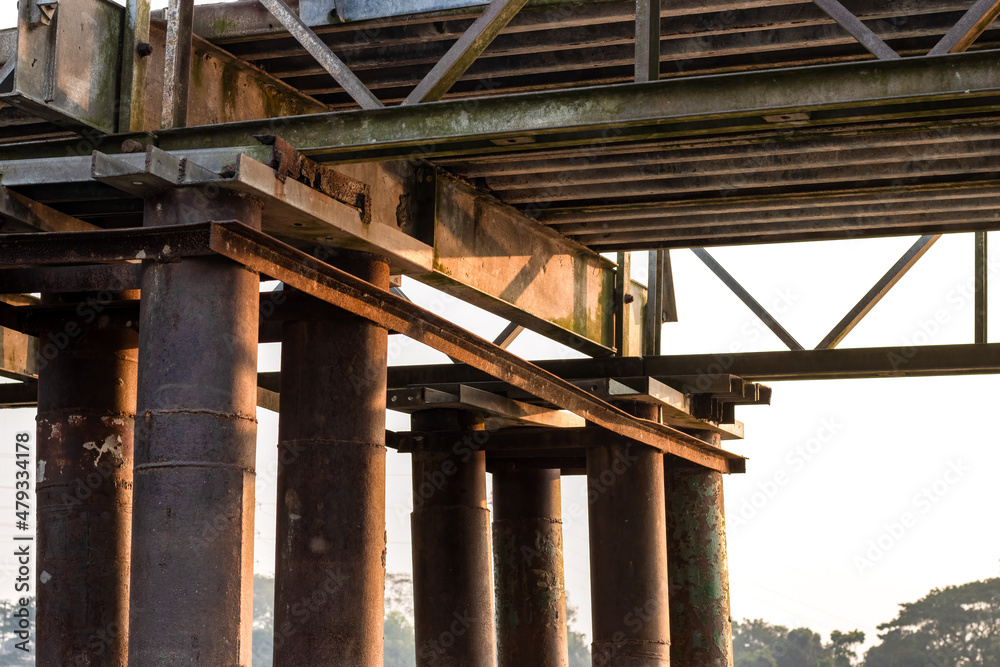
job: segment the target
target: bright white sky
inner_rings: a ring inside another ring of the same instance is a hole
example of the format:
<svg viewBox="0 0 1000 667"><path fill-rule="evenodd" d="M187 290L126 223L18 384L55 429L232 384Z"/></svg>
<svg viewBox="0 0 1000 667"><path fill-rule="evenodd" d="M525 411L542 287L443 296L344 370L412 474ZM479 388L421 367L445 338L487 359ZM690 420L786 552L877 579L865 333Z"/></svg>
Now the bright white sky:
<svg viewBox="0 0 1000 667"><path fill-rule="evenodd" d="M792 627L807 626L823 634L860 628L874 641L877 624L894 618L899 603L918 599L931 589L1000 575L1000 536L992 519L996 501L994 471L1000 468L997 434L975 432L996 408L1000 377L974 377L775 383L772 406L741 407L736 416L746 423L747 440L725 446L749 456L748 473L726 479L733 618L760 618ZM789 302L776 317L806 347L813 347L912 243L912 237L717 249L711 252L765 306ZM972 268L972 235L964 234L944 237L844 341L842 347L972 342ZM680 323L666 325L664 353L778 350L783 346L689 251L673 252ZM567 586L573 603L581 609L577 628L589 634L590 608L586 519L570 520L573 505L586 507L584 480L576 477L563 479ZM273 573L276 414L259 412L256 570ZM410 508L409 457L389 452L387 489L388 570L410 571L409 518ZM33 410L0 411L0 475L0 538L13 530L14 434L35 429ZM408 281L404 288L413 299L489 338L499 332L506 322ZM390 364L444 363L444 356L394 336ZM560 347L524 334L511 350L530 359L561 356ZM0 597L13 597L14 564L9 556L0 556ZM276 344L261 347L261 370L277 370L279 355ZM990 342L1000 341L1000 300L993 291ZM14 2L2 1L0 27L14 24ZM406 418L390 413L389 428L405 428ZM936 315L943 324L923 339ZM1000 248L1000 237L989 235L994 248ZM870 551L880 541L885 551Z"/></svg>

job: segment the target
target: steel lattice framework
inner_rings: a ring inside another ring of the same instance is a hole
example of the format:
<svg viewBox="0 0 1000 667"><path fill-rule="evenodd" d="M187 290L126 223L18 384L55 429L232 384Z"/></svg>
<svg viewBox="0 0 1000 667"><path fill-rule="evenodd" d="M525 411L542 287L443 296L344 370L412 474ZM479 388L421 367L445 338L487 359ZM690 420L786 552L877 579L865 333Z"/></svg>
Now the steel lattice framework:
<svg viewBox="0 0 1000 667"><path fill-rule="evenodd" d="M565 614L558 509L559 475L587 474L592 491L591 543L595 665L731 665L721 474L745 472L745 460L721 447L744 434L734 406L770 402L766 381L991 373L1000 368L1000 345L986 343L986 232L998 226L1000 133L999 2L992 0L717 0L713 1L423 0L247 0L196 7L188 0L151 13L148 0L21 2L18 28L0 32L0 372L19 383L0 385L0 406L40 406L39 455L63 462L54 481L40 488L39 538L54 554L44 566L58 577L84 570L85 591L102 586L80 563L115 563L106 598L83 599L53 585L39 599L40 665L64 665L87 653L87 632L108 620L131 627L97 665L247 664L247 508L252 498L252 404L282 412L281 453L290 455L279 489L278 614L301 638L275 650L275 664L381 664L379 577L379 453L387 445L414 455L418 665L565 664ZM812 351L803 347L712 255L706 247L901 235L920 237ZM943 234L975 231L975 328L967 345L854 349L836 347ZM753 354L660 355L660 328L676 318L670 252L690 248L789 349ZM511 320L497 340L487 341L408 301L397 276L426 283ZM69 508L59 492L101 461L78 445L94 438L123 443L113 488L82 510ZM385 368L387 332L409 336L451 356L450 365ZM530 363L505 350L525 328L572 346L587 359ZM489 514L485 512L485 471L495 473L496 620L490 586ZM256 342L283 341L282 373L256 373ZM175 591L183 547L216 568ZM299 622L293 609L323 583L334 604ZM80 389L94 359L113 371L91 400ZM413 413L412 432L384 433L384 407ZM175 606L177 590L203 605L205 614L184 620ZM650 252L645 285L630 279L631 253ZM518 545L532 538L539 568L517 567ZM224 518L207 539L193 518L210 510ZM323 418L327 405L355 405L356 419ZM248 286L262 279L280 280L285 289L256 296ZM98 545L78 532L93 523L114 536ZM362 518L329 516L331 503ZM643 609L637 631L626 620Z"/></svg>

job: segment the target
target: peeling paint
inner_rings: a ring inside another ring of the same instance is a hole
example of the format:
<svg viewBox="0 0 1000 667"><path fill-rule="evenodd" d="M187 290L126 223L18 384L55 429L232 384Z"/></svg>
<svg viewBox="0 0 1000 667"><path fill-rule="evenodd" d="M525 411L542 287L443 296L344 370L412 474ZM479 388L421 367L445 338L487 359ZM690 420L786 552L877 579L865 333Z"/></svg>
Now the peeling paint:
<svg viewBox="0 0 1000 667"><path fill-rule="evenodd" d="M89 450L93 450L97 452L97 457L95 464L99 462L104 453L111 453L116 462L120 462L124 460L121 448L122 440L120 435L109 435L100 447L94 442L90 442L84 443L83 447Z"/></svg>
<svg viewBox="0 0 1000 667"><path fill-rule="evenodd" d="M43 571L39 578L42 584L47 584L53 577L47 571Z"/></svg>
<svg viewBox="0 0 1000 667"><path fill-rule="evenodd" d="M38 483L40 484L45 481L45 476L46 460L39 460L37 463L37 467Z"/></svg>

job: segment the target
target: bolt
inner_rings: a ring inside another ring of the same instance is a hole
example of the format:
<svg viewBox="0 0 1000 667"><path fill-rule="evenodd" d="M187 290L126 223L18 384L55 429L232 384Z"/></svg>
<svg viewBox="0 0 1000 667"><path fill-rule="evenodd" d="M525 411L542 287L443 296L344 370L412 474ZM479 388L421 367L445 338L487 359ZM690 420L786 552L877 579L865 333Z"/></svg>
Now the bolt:
<svg viewBox="0 0 1000 667"><path fill-rule="evenodd" d="M626 293L623 299L625 304L629 304L633 302L634 301L634 297L632 294Z"/></svg>
<svg viewBox="0 0 1000 667"><path fill-rule="evenodd" d="M141 42L136 45L136 52L140 58L144 58L152 55L153 51L153 46L149 43Z"/></svg>

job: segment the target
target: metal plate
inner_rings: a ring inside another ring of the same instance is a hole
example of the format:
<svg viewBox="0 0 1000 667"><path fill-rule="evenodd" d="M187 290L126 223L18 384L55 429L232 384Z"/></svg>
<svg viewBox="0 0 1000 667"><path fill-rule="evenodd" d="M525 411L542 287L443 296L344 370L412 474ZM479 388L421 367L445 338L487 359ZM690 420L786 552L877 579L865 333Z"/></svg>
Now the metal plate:
<svg viewBox="0 0 1000 667"><path fill-rule="evenodd" d="M121 57L120 46L124 8L106 0L61 0L49 25L32 26L30 12L32 3L23 3L19 21L14 92L0 96L0 101L24 108L65 127L90 128L109 133L115 130L116 104Z"/></svg>

